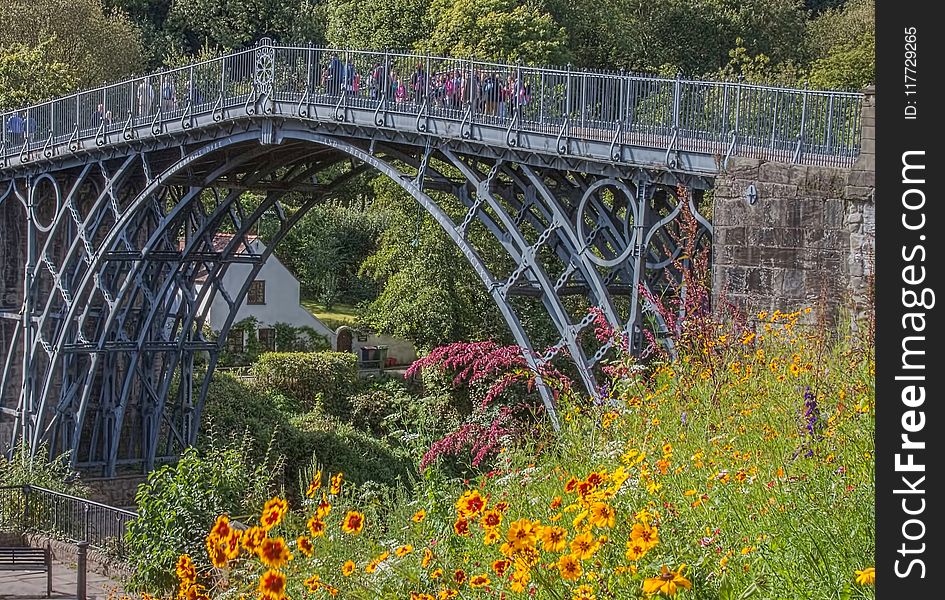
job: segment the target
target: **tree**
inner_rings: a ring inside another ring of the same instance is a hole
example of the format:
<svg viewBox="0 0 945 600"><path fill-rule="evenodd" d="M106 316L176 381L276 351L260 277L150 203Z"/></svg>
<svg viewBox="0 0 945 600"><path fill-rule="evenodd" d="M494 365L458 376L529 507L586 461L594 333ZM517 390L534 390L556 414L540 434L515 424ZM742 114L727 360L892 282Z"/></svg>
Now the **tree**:
<svg viewBox="0 0 945 600"><path fill-rule="evenodd" d="M23 107L68 93L77 87L80 76L71 65L59 61L50 55L50 46L53 41L46 41L35 47L31 47L21 44L14 44L7 46L0 46L0 112Z"/></svg>
<svg viewBox="0 0 945 600"><path fill-rule="evenodd" d="M31 48L37 48L48 42L41 55L52 64L67 65L75 77L69 88L95 86L133 74L143 66L143 52L140 32L124 12L118 10L104 11L100 0L0 0L0 47L18 44Z"/></svg>
<svg viewBox="0 0 945 600"><path fill-rule="evenodd" d="M432 0L427 15L427 24L429 39L419 45L421 49L443 55L515 62L520 61L531 64L562 64L569 59L566 31L550 14L537 4L516 2L512 0Z"/></svg>
<svg viewBox="0 0 945 600"><path fill-rule="evenodd" d="M841 7L825 11L809 23L809 38L815 58L810 67L810 84L816 87L858 89L875 81L875 0L851 0Z"/></svg>
<svg viewBox="0 0 945 600"><path fill-rule="evenodd" d="M424 29L423 18L430 4L430 0L328 0L326 7L327 17L327 43L333 47L372 50L399 49L410 49L427 36L428 32Z"/></svg>
<svg viewBox="0 0 945 600"><path fill-rule="evenodd" d="M324 39L324 7L311 0L244 0L237 2L229 0L176 0L171 6L164 29L171 43L182 47L185 52L194 53L204 44L225 50L240 49L251 45L263 37L269 37L277 41L287 43L322 43Z"/></svg>

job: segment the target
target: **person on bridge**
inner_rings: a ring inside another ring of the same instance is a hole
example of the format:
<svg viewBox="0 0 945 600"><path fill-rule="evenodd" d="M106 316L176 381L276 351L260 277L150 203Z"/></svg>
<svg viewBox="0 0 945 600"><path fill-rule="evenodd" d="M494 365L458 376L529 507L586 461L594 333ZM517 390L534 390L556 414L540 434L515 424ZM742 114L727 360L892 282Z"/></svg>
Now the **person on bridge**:
<svg viewBox="0 0 945 600"><path fill-rule="evenodd" d="M150 114L154 98L154 90L149 77L145 77L139 85L137 90L138 116L145 116Z"/></svg>
<svg viewBox="0 0 945 600"><path fill-rule="evenodd" d="M416 64L416 70L415 70L411 77L411 97L415 103L421 103L426 93L427 75L421 62Z"/></svg>
<svg viewBox="0 0 945 600"><path fill-rule="evenodd" d="M9 133L11 142L15 144L22 142L24 127L24 119L19 114L14 113L7 119L6 130Z"/></svg>
<svg viewBox="0 0 945 600"><path fill-rule="evenodd" d="M172 75L165 75L161 90L161 108L162 112L171 112L177 109L177 93L175 84Z"/></svg>

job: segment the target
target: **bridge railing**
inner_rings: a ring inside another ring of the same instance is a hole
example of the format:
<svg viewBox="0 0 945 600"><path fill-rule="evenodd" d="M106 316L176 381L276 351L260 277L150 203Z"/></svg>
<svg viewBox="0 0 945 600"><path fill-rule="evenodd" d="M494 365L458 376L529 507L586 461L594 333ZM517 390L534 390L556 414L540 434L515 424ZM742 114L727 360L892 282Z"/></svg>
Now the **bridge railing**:
<svg viewBox="0 0 945 600"><path fill-rule="evenodd" d="M260 98L297 104L297 116L330 120L348 107L415 116L418 130L426 117L449 118L462 124L464 135L476 124L504 127L511 146L523 132L557 136L559 152L568 153L570 141L591 140L666 150L667 163L676 151L757 157L770 160L840 166L852 164L859 152L861 94L597 71L534 67L416 54L260 44L256 47L175 69L96 88L1 115L3 127L0 137L0 167L6 166L12 158L38 152L49 158L56 146L87 147L92 139L97 147L126 140L133 129L150 124L155 135L173 121L190 128L196 116L212 114L219 121L241 108L252 115Z"/></svg>
<svg viewBox="0 0 945 600"><path fill-rule="evenodd" d="M124 535L129 522L138 516L135 512L129 511L36 486L26 485L22 486L0 486L0 529L41 532L57 538L75 542L88 542L90 546L121 556L124 551Z"/></svg>

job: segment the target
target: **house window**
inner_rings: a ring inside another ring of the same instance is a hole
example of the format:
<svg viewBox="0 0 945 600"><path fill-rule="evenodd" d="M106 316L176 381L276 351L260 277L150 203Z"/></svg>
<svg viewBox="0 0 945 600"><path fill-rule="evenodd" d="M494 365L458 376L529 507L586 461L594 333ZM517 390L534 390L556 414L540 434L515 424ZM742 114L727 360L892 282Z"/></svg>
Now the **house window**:
<svg viewBox="0 0 945 600"><path fill-rule="evenodd" d="M228 352L232 354L241 354L244 350L244 342L243 337L244 333L241 329L232 331L228 334L226 343Z"/></svg>
<svg viewBox="0 0 945 600"><path fill-rule="evenodd" d="M259 328L257 331L259 344L263 351L274 352L276 349L276 341L275 330L272 328Z"/></svg>
<svg viewBox="0 0 945 600"><path fill-rule="evenodd" d="M266 303L265 298L265 280L254 280L250 285L247 297L247 303L250 305L263 305Z"/></svg>

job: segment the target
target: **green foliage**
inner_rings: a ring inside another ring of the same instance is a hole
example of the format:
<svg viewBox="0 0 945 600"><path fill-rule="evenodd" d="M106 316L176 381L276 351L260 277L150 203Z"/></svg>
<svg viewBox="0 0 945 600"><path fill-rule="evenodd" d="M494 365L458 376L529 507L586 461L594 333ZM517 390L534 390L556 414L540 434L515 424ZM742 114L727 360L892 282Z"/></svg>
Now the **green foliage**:
<svg viewBox="0 0 945 600"><path fill-rule="evenodd" d="M194 449L186 450L176 465L168 465L153 471L138 489L136 503L139 517L130 523L125 537L132 573L129 588L165 594L172 592L177 584L173 566L181 553L188 553L197 565L205 569L210 567L204 540L217 515L226 513L236 520L258 511L272 489L273 463L251 459L249 436L212 439L210 446L202 453Z"/></svg>
<svg viewBox="0 0 945 600"><path fill-rule="evenodd" d="M177 0L171 5L164 28L165 32L172 45L182 48L185 53L195 53L203 44L226 50L240 49L254 43L266 35L278 42L293 43L321 43L324 39L323 24L324 16L323 7L311 0L246 0L238 2L227 0Z"/></svg>
<svg viewBox="0 0 945 600"><path fill-rule="evenodd" d="M875 81L875 0L852 0L841 7L826 11L810 22L808 38L816 57L810 67L809 80L814 87L823 88L859 89Z"/></svg>
<svg viewBox="0 0 945 600"><path fill-rule="evenodd" d="M398 49L409 49L428 35L422 20L431 0L328 0L326 4L327 20L326 38L330 46L341 48L353 48L373 50Z"/></svg>
<svg viewBox="0 0 945 600"><path fill-rule="evenodd" d="M362 263L361 272L383 285L383 291L366 309L364 320L375 330L411 341L420 349L429 349L458 339L479 339L507 335L507 329L480 279L457 247L436 222L418 207L416 201L394 182L386 178L377 178L373 183L377 196L374 209L389 211L392 225L380 236L378 251ZM478 242L487 242L489 234L471 228L470 236Z"/></svg>
<svg viewBox="0 0 945 600"><path fill-rule="evenodd" d="M252 368L257 387L269 393L277 392L295 401L301 406L311 409L319 405L326 413L337 416L346 417L349 411L347 398L358 382L357 358L353 353L337 352L294 353L277 352L263 354Z"/></svg>
<svg viewBox="0 0 945 600"><path fill-rule="evenodd" d="M68 93L77 87L80 75L74 70L74 66L57 60L51 50L53 40L47 40L34 47L16 43L8 45L0 45L0 112L23 107Z"/></svg>
<svg viewBox="0 0 945 600"><path fill-rule="evenodd" d="M48 449L45 444L40 446L34 457L30 460L28 448L21 446L17 446L9 459L4 455L0 453L0 482L6 486L32 485L81 497L86 495L88 490L77 478L79 474L69 466L69 454L65 453L53 458L49 457Z"/></svg>
<svg viewBox="0 0 945 600"><path fill-rule="evenodd" d="M299 279L305 294L316 299L329 310L338 302L355 302L374 297L377 291L372 281L358 273L362 261L376 250L378 238L389 225L387 213L334 204L323 204L316 206L307 213L276 248L279 258Z"/></svg>
<svg viewBox="0 0 945 600"><path fill-rule="evenodd" d="M534 3L516 2L512 0L432 0L427 13L427 23L430 37L419 44L422 49L442 55L514 62L519 61L530 64L564 64L569 58L566 30L550 14Z"/></svg>
<svg viewBox="0 0 945 600"><path fill-rule="evenodd" d="M123 78L139 70L143 65L143 51L140 32L124 12L118 10L104 11L100 0L1 0L0 5L0 48L17 44L32 48L42 48L42 55L53 65L68 65L67 73L72 75L66 79L70 88L85 88L100 85L103 81ZM43 95L39 93L30 93L34 98ZM59 88L48 92L58 94ZM61 71L64 67L55 67Z"/></svg>

